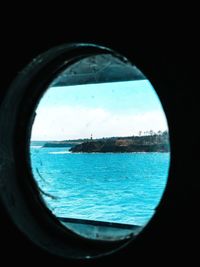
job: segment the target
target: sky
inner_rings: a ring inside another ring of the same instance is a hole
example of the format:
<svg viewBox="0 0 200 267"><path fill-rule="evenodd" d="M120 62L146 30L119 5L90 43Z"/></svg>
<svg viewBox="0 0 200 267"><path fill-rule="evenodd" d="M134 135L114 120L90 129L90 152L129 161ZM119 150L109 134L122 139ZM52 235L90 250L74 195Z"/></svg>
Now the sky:
<svg viewBox="0 0 200 267"><path fill-rule="evenodd" d="M40 101L36 110L36 115L32 130L31 140L64 140L84 138L90 138L91 134L95 138L118 136L128 136L137 135L141 130L142 132L152 130L156 132L160 130L163 131L168 129L166 118L159 99L149 80L137 80L139 81L116 82L110 83L90 84L56 87L52 87L47 90Z"/></svg>

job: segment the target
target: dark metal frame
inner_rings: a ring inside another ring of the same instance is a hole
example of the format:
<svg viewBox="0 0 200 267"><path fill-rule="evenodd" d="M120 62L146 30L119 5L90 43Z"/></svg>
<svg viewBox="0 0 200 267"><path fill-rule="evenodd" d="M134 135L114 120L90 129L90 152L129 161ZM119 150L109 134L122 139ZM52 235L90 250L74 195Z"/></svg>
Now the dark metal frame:
<svg viewBox="0 0 200 267"><path fill-rule="evenodd" d="M47 87L52 81L57 74L71 64L89 55L94 55L104 53L113 54L123 59L119 54L107 48L91 44L67 44L52 49L34 59L17 77L12 83L2 104L0 112L0 137L1 141L0 148L1 153L0 158L1 166L0 170L1 180L0 187L1 195L0 195L9 215L20 230L31 240L45 250L51 253L62 257L79 259L82 258L93 258L108 254L128 245L132 240L109 242L89 240L81 237L77 235L60 224L58 220L51 213L44 204L36 184L32 176L32 172L30 167L29 146L31 129L34 118L34 112L40 99Z"/></svg>

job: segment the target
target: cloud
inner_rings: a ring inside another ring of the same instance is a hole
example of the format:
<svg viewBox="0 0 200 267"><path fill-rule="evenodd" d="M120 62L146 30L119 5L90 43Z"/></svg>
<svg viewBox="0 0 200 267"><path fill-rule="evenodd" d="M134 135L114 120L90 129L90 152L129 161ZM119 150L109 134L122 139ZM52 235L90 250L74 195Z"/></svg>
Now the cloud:
<svg viewBox="0 0 200 267"><path fill-rule="evenodd" d="M94 108L74 106L57 106L53 107L38 107L37 111L37 115L34 122L32 130L32 140L60 140L82 138L89 138L92 133L94 138L114 136L129 136L136 134L140 131L154 130L155 131L167 129L167 124L165 116L161 109L160 111L151 111L143 113L134 114L130 113L127 114L123 113L118 114L101 108Z"/></svg>

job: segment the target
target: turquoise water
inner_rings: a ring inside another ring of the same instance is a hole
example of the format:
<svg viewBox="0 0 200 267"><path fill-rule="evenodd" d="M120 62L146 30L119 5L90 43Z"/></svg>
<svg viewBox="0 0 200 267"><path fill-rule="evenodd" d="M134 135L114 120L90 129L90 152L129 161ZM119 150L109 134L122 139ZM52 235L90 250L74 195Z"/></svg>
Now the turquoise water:
<svg viewBox="0 0 200 267"><path fill-rule="evenodd" d="M160 200L166 185L168 173L170 157L170 153L108 153L104 154L100 153L71 153L65 148L49 148L31 147L31 158L33 174L40 188L46 193L52 196L42 195L48 207L56 216L61 217L85 219L103 221L133 224L141 225L145 225L152 216Z"/></svg>

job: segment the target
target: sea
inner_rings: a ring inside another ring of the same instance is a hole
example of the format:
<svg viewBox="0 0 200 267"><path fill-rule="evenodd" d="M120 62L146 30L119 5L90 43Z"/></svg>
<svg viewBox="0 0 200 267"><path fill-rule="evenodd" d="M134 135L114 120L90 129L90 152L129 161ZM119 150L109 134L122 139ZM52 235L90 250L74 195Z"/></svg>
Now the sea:
<svg viewBox="0 0 200 267"><path fill-rule="evenodd" d="M151 218L154 214L163 194L167 183L170 160L170 153L71 153L68 148L44 148L40 146L31 146L30 151L31 165L34 178L41 190L41 194L45 203L55 216L59 217L81 219L137 225L144 226Z"/></svg>

